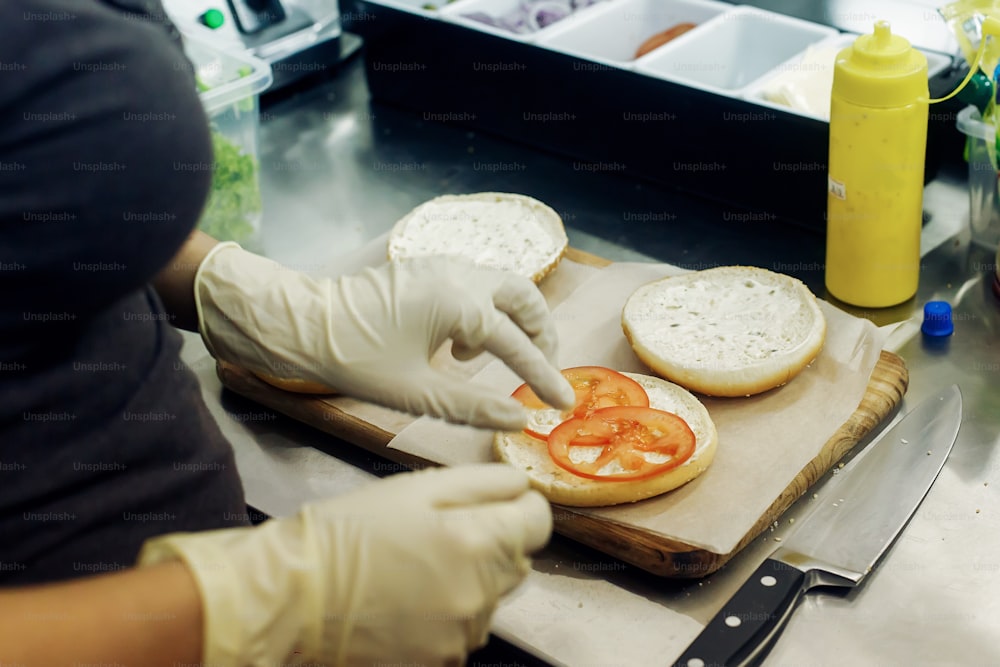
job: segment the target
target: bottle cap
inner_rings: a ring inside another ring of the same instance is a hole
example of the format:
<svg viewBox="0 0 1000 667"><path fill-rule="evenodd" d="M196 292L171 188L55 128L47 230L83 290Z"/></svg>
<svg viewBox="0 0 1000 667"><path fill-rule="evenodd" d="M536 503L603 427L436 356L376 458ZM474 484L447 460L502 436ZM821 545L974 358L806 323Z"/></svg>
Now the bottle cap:
<svg viewBox="0 0 1000 667"><path fill-rule="evenodd" d="M952 310L950 304L944 301L928 301L924 307L924 317L921 330L925 335L937 337L942 337L951 335L954 330L952 319Z"/></svg>
<svg viewBox="0 0 1000 667"><path fill-rule="evenodd" d="M994 101L994 88L993 83L989 77L981 71L976 71L970 79L967 85L960 90L956 95L957 99L965 104L975 105L982 116L991 101Z"/></svg>
<svg viewBox="0 0 1000 667"><path fill-rule="evenodd" d="M927 61L924 55L912 47L909 41L900 36L891 34L889 21L880 20L874 24L874 34L867 34L857 37L852 45L843 49L838 53L835 63L833 88L836 94L850 102L863 106L882 108L889 108L908 105L920 101L927 102L929 98Z"/></svg>

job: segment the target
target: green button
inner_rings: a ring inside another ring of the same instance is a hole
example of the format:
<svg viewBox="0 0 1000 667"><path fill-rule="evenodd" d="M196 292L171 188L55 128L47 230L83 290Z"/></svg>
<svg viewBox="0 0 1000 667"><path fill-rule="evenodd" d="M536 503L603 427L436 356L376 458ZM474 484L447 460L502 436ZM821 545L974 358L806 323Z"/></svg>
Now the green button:
<svg viewBox="0 0 1000 667"><path fill-rule="evenodd" d="M199 16L199 21L209 28L215 29L221 26L224 22L225 18L223 13L217 9L209 9Z"/></svg>

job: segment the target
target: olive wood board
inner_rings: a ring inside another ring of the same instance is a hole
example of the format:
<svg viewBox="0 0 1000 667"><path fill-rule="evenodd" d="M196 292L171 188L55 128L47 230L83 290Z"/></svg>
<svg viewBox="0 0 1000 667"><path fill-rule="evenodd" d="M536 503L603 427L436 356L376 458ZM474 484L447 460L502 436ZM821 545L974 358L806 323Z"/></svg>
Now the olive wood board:
<svg viewBox="0 0 1000 667"><path fill-rule="evenodd" d="M765 530L836 463L896 409L908 387L908 371L901 357L883 349L870 377L864 396L853 414L826 442L819 452L775 499L731 552L721 554L672 540L638 527L576 512L572 508L559 506L554 514L556 532L653 574L673 578L701 578L716 571ZM437 463L388 446L395 433L352 414L329 402L328 397L290 393L269 385L244 369L225 362L217 362L217 374L225 387L247 398L393 462L406 469L433 466ZM569 247L566 258L585 265L600 267L611 263L606 259ZM414 418L404 417L396 433Z"/></svg>

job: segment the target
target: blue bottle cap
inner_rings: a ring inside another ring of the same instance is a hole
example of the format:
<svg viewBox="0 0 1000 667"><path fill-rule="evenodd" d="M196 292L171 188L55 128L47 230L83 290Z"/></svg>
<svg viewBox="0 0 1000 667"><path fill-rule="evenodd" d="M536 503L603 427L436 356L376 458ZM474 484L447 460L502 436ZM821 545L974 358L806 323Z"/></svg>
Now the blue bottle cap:
<svg viewBox="0 0 1000 667"><path fill-rule="evenodd" d="M948 336L952 334L954 330L952 319L952 310L950 304L944 301L928 301L924 307L924 317L921 330L925 335L939 337Z"/></svg>

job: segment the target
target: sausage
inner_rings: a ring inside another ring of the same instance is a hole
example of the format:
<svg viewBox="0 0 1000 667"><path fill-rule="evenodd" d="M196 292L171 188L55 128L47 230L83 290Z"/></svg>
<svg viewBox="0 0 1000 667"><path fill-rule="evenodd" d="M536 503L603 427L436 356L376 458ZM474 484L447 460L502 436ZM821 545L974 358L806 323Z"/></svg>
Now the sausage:
<svg viewBox="0 0 1000 667"><path fill-rule="evenodd" d="M638 58L661 46L692 29L696 27L696 24L688 22L682 22L650 37L641 44L636 53L635 58Z"/></svg>

